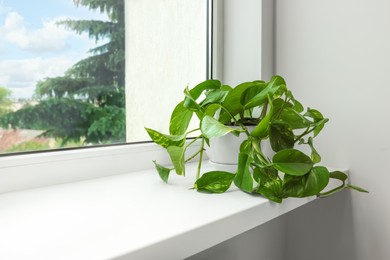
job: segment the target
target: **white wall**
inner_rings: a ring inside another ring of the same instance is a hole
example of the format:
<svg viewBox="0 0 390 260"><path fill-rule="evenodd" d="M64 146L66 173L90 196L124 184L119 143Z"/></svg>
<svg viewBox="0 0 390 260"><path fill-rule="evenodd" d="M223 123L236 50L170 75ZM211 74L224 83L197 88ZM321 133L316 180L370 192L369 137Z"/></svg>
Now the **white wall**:
<svg viewBox="0 0 390 260"><path fill-rule="evenodd" d="M255 0L224 0L224 18L223 29L224 33L223 54L223 83L233 87L245 81L249 81L261 79L262 57L261 47L262 45L261 28L262 22L261 17L262 5L261 1Z"/></svg>
<svg viewBox="0 0 390 260"><path fill-rule="evenodd" d="M390 104L389 100L390 90L388 79L390 72L390 1L386 0L277 0L276 37L276 72L286 78L288 86L293 89L299 99L305 100L307 104L322 111L331 120L316 143L325 162L336 167L348 167L351 171L352 182L369 190L370 194L351 193L347 192L329 200L319 200L301 210L292 213L288 219L288 259L295 260L316 259L381 260L390 259L390 200L388 184L390 180L387 164L390 157Z"/></svg>
<svg viewBox="0 0 390 260"><path fill-rule="evenodd" d="M285 244L284 241L285 241L284 234L286 230L286 226L282 216L265 224L248 231L211 248L186 259L187 260L286 260Z"/></svg>

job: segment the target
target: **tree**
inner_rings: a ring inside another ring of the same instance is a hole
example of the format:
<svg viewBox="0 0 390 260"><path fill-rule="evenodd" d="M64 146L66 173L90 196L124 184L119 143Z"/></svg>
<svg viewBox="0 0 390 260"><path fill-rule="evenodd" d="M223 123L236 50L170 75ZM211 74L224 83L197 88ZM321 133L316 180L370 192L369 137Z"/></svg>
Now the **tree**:
<svg viewBox="0 0 390 260"><path fill-rule="evenodd" d="M11 94L11 91L5 88L0 86L0 115L2 115L7 113L10 111L10 107L12 104L12 102L10 98Z"/></svg>
<svg viewBox="0 0 390 260"><path fill-rule="evenodd" d="M37 83L34 96L39 100L39 104L27 106L15 112L7 114L1 121L3 125L10 125L14 128L41 129L46 130L45 135L62 138L64 143L73 140L78 141L84 139L86 143L108 143L125 141L125 39L124 0L73 0L76 6L86 6L91 10L97 10L108 15L109 21L91 20L68 20L60 21L58 25L63 26L79 34L86 33L97 42L104 39L109 41L88 51L90 56L76 63L62 77L47 78Z"/></svg>

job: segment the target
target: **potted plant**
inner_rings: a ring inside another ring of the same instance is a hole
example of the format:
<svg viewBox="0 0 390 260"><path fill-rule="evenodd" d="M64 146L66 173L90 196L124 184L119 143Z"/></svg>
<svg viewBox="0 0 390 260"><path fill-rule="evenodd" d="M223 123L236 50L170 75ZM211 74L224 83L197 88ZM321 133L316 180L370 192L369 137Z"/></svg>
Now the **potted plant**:
<svg viewBox="0 0 390 260"><path fill-rule="evenodd" d="M148 128L146 130L153 141L166 149L174 166L170 168L161 165L154 161L156 169L163 181L167 182L170 173L173 169L178 175L185 175L185 164L199 155L198 168L194 188L199 191L214 193L224 193L233 183L241 190L248 193L259 194L275 202L281 203L284 198L293 197L305 197L314 195L325 197L345 188L349 188L362 192L368 192L363 189L346 183L347 175L339 171L329 171L326 167L318 165L322 158L314 147L313 140L321 131L328 120L320 111L310 108L305 109L286 86L285 80L280 76L273 76L269 82L259 80L240 84L234 88L222 84L217 80L207 80L190 89L186 87L184 91L184 100L175 107L172 113L169 128L169 136ZM212 171L201 174L201 167L203 155L205 148L214 145L213 141L228 135L240 137L239 148L234 149L237 167L235 171ZM341 180L340 186L327 192L321 193L328 183L330 178ZM200 141L200 149L185 159L186 149L197 141ZM188 130L189 123L195 116L200 120L199 128ZM272 155L264 152L263 143L268 143L273 151ZM196 132L200 133L193 139L186 143L188 134Z"/></svg>

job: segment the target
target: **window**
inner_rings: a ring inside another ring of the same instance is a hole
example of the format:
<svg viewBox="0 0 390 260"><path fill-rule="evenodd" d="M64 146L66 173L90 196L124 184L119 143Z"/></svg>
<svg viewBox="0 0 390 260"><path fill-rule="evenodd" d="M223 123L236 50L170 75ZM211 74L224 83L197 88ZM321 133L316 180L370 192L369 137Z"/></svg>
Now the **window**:
<svg viewBox="0 0 390 260"><path fill-rule="evenodd" d="M151 160L155 159L163 164L169 164L169 159L165 151L150 143L104 146L87 149L70 149L66 151L54 152L28 153L15 156L0 156L0 193L63 183L143 170L153 167ZM222 79L224 83L234 86L235 83L250 79L269 78L273 65L273 26L272 19L274 11L274 1L236 1L210 0L209 4L213 3L213 8L209 8L209 13L213 13L212 25L213 29L213 61L213 69L212 74L214 78ZM12 3L20 3L27 5L26 9L40 8L38 1L31 2L20 0L12 0ZM2 0L0 6L0 25L4 22L4 6L5 0ZM0 62L4 61L4 42L0 40ZM173 86L181 92L184 86ZM186 80L185 84L195 84ZM167 129L165 124L160 127ZM154 0L146 0L150 2L157 2ZM174 0L160 0L166 2ZM160 112L153 112L159 116ZM222 77L222 64L223 66L223 79ZM0 73L0 78L5 74ZM195 152L198 147L193 147ZM147 104L151 107L155 104ZM241 39L252 39L247 41ZM4 36L0 32L0 37ZM52 2L57 3L61 0Z"/></svg>
<svg viewBox="0 0 390 260"><path fill-rule="evenodd" d="M149 0L135 1L117 0L113 1L67 0L52 1L48 0L30 1L18 0L3 0L0 4L0 54L2 58L0 65L2 73L0 77L0 153L6 153L57 148L144 141L148 139L143 127L146 126L165 131L172 107L182 99L182 90L187 84L194 85L206 78L207 43L207 1L183 0L167 0L161 1Z"/></svg>

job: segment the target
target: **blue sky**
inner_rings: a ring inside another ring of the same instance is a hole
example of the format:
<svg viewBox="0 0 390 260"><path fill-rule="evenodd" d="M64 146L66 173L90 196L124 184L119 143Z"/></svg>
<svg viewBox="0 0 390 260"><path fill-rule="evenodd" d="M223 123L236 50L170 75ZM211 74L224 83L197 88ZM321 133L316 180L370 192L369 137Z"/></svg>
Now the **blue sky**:
<svg viewBox="0 0 390 260"><path fill-rule="evenodd" d="M23 0L0 0L0 86L5 87L11 90L13 94L13 98L29 98L33 93L36 82L45 78L59 76L63 75L64 71L77 61L87 56L88 49L94 47L96 43L86 35L78 35L73 32L55 24L56 21L63 20L67 18L78 19L94 19L107 20L106 15L91 11L84 7L76 7L72 0L37 0L33 1Z"/></svg>

